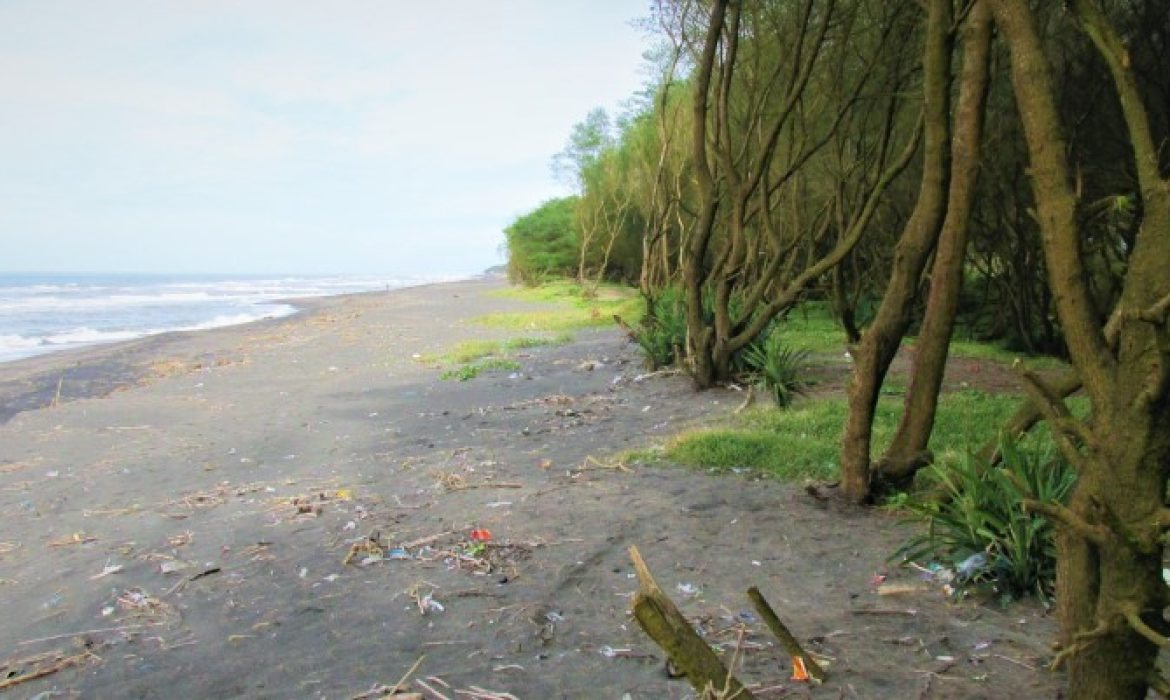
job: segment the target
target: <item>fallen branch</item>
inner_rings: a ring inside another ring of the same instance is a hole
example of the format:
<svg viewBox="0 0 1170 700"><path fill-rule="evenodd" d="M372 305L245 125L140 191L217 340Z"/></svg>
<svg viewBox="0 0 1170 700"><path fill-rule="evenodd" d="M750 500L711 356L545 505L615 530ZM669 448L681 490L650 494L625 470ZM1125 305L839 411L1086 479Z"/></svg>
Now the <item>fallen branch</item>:
<svg viewBox="0 0 1170 700"><path fill-rule="evenodd" d="M48 654L33 658L4 664L11 674L0 680L0 692L22 683L47 676L72 666L80 665L92 658L97 659L95 655L88 651L84 651L78 654L63 657L46 666L35 669L27 673L17 675L11 667L27 664L32 665L37 664L59 654Z"/></svg>
<svg viewBox="0 0 1170 700"><path fill-rule="evenodd" d="M632 608L636 619L642 628L667 654L671 662L684 672L692 686L701 694L710 688L726 689L725 697L751 700L755 697L732 675L713 651L698 635L690 624L656 582L636 547L631 545L629 551L640 586L634 598Z"/></svg>
<svg viewBox="0 0 1170 700"><path fill-rule="evenodd" d="M747 594L756 610L772 632L793 660L794 670L794 676L798 675L797 670L800 665L818 682L824 682L827 675L813 657L807 653L779 618L757 587L748 588Z"/></svg>

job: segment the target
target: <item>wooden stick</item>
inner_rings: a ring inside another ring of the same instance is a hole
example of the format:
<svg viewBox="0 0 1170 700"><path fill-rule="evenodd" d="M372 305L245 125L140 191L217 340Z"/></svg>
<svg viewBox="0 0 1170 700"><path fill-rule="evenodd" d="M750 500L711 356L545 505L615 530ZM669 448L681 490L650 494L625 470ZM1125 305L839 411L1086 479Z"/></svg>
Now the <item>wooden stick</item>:
<svg viewBox="0 0 1170 700"><path fill-rule="evenodd" d="M425 653L419 657L416 661L397 682L392 688L390 694L394 694L401 690L405 689L405 683L418 668L426 657Z"/></svg>
<svg viewBox="0 0 1170 700"><path fill-rule="evenodd" d="M756 610L772 632L791 657L802 659L806 670L818 682L824 682L826 674L812 656L808 654L779 618L757 587L748 588L747 594Z"/></svg>
<svg viewBox="0 0 1170 700"><path fill-rule="evenodd" d="M94 655L90 652L86 651L79 654L62 658L50 665L26 674L12 676L0 680L0 692L16 685L50 675L71 666L82 664Z"/></svg>
<svg viewBox="0 0 1170 700"><path fill-rule="evenodd" d="M701 694L710 688L726 690L725 696L742 700L753 700L754 696L731 674L707 643L701 639L690 624L656 582L636 547L631 545L629 551L640 586L632 605L635 617L641 627L668 655L672 663L684 672L692 686Z"/></svg>
<svg viewBox="0 0 1170 700"><path fill-rule="evenodd" d="M55 394L50 406L51 408L55 408L59 405L63 382L64 376L63 374L59 379Z"/></svg>

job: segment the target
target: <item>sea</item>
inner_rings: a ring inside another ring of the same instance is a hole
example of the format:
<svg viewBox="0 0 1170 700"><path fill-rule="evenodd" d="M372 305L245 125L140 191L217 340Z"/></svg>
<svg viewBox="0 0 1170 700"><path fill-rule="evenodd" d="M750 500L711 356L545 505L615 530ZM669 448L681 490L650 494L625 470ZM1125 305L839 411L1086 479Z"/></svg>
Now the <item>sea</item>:
<svg viewBox="0 0 1170 700"><path fill-rule="evenodd" d="M0 363L83 346L128 340L173 331L190 331L221 327L292 314L296 309L282 300L392 289L463 278L467 275L415 277L365 276L284 276L21 273L0 273Z"/></svg>

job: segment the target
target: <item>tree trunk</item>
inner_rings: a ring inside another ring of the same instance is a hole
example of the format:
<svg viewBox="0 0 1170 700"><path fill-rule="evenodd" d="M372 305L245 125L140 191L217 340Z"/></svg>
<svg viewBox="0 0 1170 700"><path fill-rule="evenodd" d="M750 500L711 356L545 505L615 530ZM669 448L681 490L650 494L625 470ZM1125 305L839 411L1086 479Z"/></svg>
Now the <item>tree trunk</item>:
<svg viewBox="0 0 1170 700"><path fill-rule="evenodd" d="M923 173L917 204L895 249L891 278L876 316L854 352L854 370L849 389L849 412L842 444L841 484L843 497L854 502L867 502L870 497L870 455L872 428L879 392L885 375L911 320L910 315L924 266L937 240L944 214L949 175L949 105L952 9L950 0L929 0L925 46L923 95L925 140Z"/></svg>
<svg viewBox="0 0 1170 700"><path fill-rule="evenodd" d="M919 467L930 461L928 443L932 431L962 285L967 237L980 167L980 147L989 79L992 21L987 2L977 1L967 18L963 41L963 60L952 142L952 175L946 213L932 270L925 318L915 346L910 383L898 429L889 448L874 470L879 483L902 488L911 480Z"/></svg>
<svg viewBox="0 0 1170 700"><path fill-rule="evenodd" d="M1081 0L1071 2L1077 17L1109 67L1126 123L1142 200L1142 222L1130 256L1119 308L1118 340L1114 351L1108 333L1095 318L1080 252L1076 198L1054 96L1053 81L1027 0L989 0L997 23L1010 47L1014 90L1026 138L1050 287L1074 364L1092 404L1093 425L1076 421L1052 388L1028 374L1030 391L1044 410L1060 451L1078 470L1078 485L1068 508L1033 503L1026 505L1053 518L1061 529L1057 589L1063 651L1057 660L1069 664L1069 698L1145 698L1152 680L1164 688L1166 682L1154 675L1158 646L1170 646L1163 615L1169 594L1161 575L1165 532L1170 529L1170 511L1165 506L1166 482L1170 472L1170 306L1170 279L1164 267L1170 256L1170 183L1159 176L1156 148L1123 42L1093 3Z"/></svg>
<svg viewBox="0 0 1170 700"><path fill-rule="evenodd" d="M685 296L687 335L687 358L689 372L696 389L706 389L713 385L715 378L710 351L712 333L704 318L702 298L708 247L713 230L718 203L718 193L708 160L707 127L710 88L729 1L716 0L712 9L703 49L697 65L693 114L692 152L695 175L701 206L694 229L685 244L686 252L683 261L683 283Z"/></svg>

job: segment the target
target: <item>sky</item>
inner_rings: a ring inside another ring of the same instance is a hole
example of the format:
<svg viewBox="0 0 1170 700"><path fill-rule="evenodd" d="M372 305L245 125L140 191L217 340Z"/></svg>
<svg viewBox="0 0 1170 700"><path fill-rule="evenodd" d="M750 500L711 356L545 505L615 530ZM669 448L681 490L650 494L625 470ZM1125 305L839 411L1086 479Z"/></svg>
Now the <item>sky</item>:
<svg viewBox="0 0 1170 700"><path fill-rule="evenodd" d="M647 0L524 0L407 2L403 0L0 0L0 271L425 274L474 273L501 261L502 230L518 215L567 190L550 169L551 156L563 148L572 127L596 106L613 111L643 86L646 38L629 22L647 13Z"/></svg>

